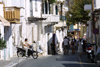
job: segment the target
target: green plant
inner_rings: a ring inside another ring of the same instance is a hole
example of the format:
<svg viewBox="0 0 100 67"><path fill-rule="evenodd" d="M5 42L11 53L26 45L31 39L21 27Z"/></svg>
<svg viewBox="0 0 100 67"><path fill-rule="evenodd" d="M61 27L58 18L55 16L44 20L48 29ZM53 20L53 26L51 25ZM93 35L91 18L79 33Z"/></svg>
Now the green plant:
<svg viewBox="0 0 100 67"><path fill-rule="evenodd" d="M55 3L57 1L55 0L48 0L51 4ZM44 0L46 1L48 1L46 0Z"/></svg>
<svg viewBox="0 0 100 67"><path fill-rule="evenodd" d="M68 26L69 25L74 24L76 24L80 22L84 24L88 23L86 22L91 18L87 15L91 12L89 11L85 11L84 9L84 5L87 4L91 4L91 0L72 0L73 2L74 3L70 3L69 10L66 15L67 21ZM71 15L71 16L70 17L70 15Z"/></svg>
<svg viewBox="0 0 100 67"><path fill-rule="evenodd" d="M1 38L0 39L0 48L2 49L6 48L6 41Z"/></svg>

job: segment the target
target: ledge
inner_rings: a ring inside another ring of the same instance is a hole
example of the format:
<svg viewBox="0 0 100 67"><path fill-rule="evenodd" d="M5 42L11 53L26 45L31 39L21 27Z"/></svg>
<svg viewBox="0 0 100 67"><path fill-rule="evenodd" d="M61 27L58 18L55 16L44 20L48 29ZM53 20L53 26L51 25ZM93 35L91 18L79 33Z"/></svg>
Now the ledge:
<svg viewBox="0 0 100 67"><path fill-rule="evenodd" d="M35 21L46 20L46 18L42 18L34 17L28 17L28 21Z"/></svg>

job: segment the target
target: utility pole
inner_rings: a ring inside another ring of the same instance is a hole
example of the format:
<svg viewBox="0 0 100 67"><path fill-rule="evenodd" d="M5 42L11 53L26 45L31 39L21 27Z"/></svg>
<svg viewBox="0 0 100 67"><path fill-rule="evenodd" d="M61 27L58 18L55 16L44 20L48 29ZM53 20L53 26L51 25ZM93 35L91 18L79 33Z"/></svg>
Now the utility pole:
<svg viewBox="0 0 100 67"><path fill-rule="evenodd" d="M95 28L95 24L94 17L94 0L92 0L92 22L93 30Z"/></svg>

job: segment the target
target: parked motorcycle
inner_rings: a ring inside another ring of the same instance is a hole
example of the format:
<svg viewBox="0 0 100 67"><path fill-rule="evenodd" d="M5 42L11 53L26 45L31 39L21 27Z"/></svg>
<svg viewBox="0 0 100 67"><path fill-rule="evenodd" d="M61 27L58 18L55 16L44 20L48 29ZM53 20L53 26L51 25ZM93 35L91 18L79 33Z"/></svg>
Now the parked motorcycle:
<svg viewBox="0 0 100 67"><path fill-rule="evenodd" d="M86 50L88 59L92 62L94 62L94 53L93 49L92 44L88 44L87 49Z"/></svg>
<svg viewBox="0 0 100 67"><path fill-rule="evenodd" d="M28 57L31 56L35 59L39 58L38 57L38 52L33 50L33 47L32 46L28 47L31 49L28 49ZM26 50L22 48L17 47L17 56L20 57L24 57L25 56L26 58Z"/></svg>

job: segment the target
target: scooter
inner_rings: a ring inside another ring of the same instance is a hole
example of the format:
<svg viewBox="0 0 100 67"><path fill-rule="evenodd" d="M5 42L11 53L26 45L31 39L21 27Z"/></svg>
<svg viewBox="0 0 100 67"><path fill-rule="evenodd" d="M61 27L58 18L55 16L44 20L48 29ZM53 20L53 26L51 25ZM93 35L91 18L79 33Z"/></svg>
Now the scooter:
<svg viewBox="0 0 100 67"><path fill-rule="evenodd" d="M92 45L89 45L86 50L88 59L92 62L94 62L94 53Z"/></svg>
<svg viewBox="0 0 100 67"><path fill-rule="evenodd" d="M26 50L22 48L18 47L16 47L17 49L17 56L20 57L27 57L31 56L35 59L39 58L38 57L38 52L33 50L33 47L31 46L28 47L31 49L28 49L28 56L26 56Z"/></svg>

